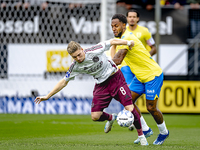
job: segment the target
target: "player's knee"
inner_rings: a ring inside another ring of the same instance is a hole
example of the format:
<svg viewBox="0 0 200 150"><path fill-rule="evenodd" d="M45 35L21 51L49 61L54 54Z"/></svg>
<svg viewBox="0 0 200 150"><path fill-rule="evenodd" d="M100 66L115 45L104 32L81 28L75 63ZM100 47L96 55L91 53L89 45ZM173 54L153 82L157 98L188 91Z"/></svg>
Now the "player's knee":
<svg viewBox="0 0 200 150"><path fill-rule="evenodd" d="M133 105L128 105L124 107L126 108L125 109L131 112L133 111L134 107Z"/></svg>
<svg viewBox="0 0 200 150"><path fill-rule="evenodd" d="M147 105L147 109L150 113L153 112L154 112L158 109L153 105Z"/></svg>
<svg viewBox="0 0 200 150"><path fill-rule="evenodd" d="M101 117L95 114L93 114L92 116L91 114L91 119L94 121L100 120L98 119Z"/></svg>

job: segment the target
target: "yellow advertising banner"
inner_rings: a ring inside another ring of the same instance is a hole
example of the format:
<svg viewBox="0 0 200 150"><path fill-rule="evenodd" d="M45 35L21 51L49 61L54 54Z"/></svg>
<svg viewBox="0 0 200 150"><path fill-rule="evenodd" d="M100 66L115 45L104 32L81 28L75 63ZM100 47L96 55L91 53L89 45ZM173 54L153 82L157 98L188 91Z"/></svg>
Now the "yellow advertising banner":
<svg viewBox="0 0 200 150"><path fill-rule="evenodd" d="M158 108L164 113L200 113L200 81L164 81L161 91L158 103ZM139 108L140 108L141 112L145 113L148 112L146 108L146 104L145 95L142 95L137 101L136 103Z"/></svg>
<svg viewBox="0 0 200 150"><path fill-rule="evenodd" d="M160 97L158 105L159 105L159 109L164 113L200 113L200 81L164 81L163 87L162 88Z"/></svg>
<svg viewBox="0 0 200 150"><path fill-rule="evenodd" d="M72 61L72 58L71 57L66 50L49 50L49 52L48 50L46 54L47 62L47 71L50 72L66 72L69 68Z"/></svg>

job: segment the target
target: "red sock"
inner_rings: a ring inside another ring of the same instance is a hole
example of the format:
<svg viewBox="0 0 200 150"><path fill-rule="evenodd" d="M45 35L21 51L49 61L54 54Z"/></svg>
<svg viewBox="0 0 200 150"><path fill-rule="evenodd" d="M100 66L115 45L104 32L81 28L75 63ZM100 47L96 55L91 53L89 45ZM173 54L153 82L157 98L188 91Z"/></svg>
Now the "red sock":
<svg viewBox="0 0 200 150"><path fill-rule="evenodd" d="M138 135L139 136L143 135L143 133L142 129L137 129Z"/></svg>
<svg viewBox="0 0 200 150"><path fill-rule="evenodd" d="M132 112L132 113L134 116L134 123L133 123L137 130L138 129L142 129L141 124L140 117L138 113L135 109L135 107Z"/></svg>
<svg viewBox="0 0 200 150"><path fill-rule="evenodd" d="M101 121L110 120L108 121L112 120L112 115L104 112L103 113L100 117L99 120L96 121Z"/></svg>

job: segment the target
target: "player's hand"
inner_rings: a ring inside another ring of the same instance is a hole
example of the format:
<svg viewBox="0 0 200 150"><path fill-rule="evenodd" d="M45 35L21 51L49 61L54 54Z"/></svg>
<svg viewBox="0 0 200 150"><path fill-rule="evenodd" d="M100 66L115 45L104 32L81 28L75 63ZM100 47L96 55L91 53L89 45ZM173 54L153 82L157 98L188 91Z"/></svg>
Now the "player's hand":
<svg viewBox="0 0 200 150"><path fill-rule="evenodd" d="M45 96L41 96L39 97L35 97L37 98L33 101L37 104L38 104L42 101L48 100L49 99Z"/></svg>
<svg viewBox="0 0 200 150"><path fill-rule="evenodd" d="M134 41L133 40L129 40L131 41L131 45L129 46L130 50L134 45Z"/></svg>

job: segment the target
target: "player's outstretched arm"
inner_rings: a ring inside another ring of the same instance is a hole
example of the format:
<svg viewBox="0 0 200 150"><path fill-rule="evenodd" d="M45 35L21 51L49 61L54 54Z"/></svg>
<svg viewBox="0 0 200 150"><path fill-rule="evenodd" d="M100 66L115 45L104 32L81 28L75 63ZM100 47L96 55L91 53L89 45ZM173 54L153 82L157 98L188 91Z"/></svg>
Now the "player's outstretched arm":
<svg viewBox="0 0 200 150"><path fill-rule="evenodd" d="M134 41L133 40L127 41L129 40L117 39L111 39L110 42L112 46L111 45L110 51L111 57L117 65L121 64L121 63L127 52L125 51L124 50L122 55L122 51L116 55L115 55L116 53L116 46L119 45L128 45L130 50L134 45ZM115 56L115 59L114 57Z"/></svg>
<svg viewBox="0 0 200 150"><path fill-rule="evenodd" d="M38 102L38 104L42 101L48 100L48 99L61 90L68 84L68 80L67 82L64 78L60 80L52 90L52 91L49 92L46 96L42 96L36 97L37 98L33 101L37 104Z"/></svg>
<svg viewBox="0 0 200 150"><path fill-rule="evenodd" d="M113 45L128 45L129 47L130 48L134 46L134 41L131 40L131 41L120 39L110 39L110 44Z"/></svg>

